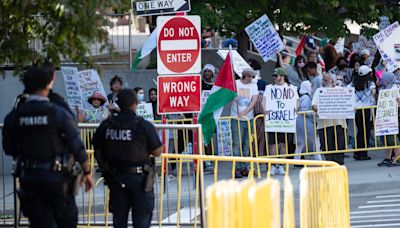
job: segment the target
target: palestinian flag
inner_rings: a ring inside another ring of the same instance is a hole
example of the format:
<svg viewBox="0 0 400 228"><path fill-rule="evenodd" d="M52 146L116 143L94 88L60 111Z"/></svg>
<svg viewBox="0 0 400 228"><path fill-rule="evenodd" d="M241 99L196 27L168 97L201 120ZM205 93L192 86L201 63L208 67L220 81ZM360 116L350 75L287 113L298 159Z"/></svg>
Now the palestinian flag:
<svg viewBox="0 0 400 228"><path fill-rule="evenodd" d="M146 40L143 46L137 54L135 58L132 63L131 67L131 71L135 71L137 66L141 60L147 56L156 48L157 44L157 28L153 30L153 31L150 35Z"/></svg>
<svg viewBox="0 0 400 228"><path fill-rule="evenodd" d="M221 115L224 106L229 103L237 96L236 87L231 59L231 55L230 50L224 62L213 86L211 92L201 113L200 114L198 122L202 125L202 130L204 138L204 142L207 146L213 137L217 124L218 120Z"/></svg>

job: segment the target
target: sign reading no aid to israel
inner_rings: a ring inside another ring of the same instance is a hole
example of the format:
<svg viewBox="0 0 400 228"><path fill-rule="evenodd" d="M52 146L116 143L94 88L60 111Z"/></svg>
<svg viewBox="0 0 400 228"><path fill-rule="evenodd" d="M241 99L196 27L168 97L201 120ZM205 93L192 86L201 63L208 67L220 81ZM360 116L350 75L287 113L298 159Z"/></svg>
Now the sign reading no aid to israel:
<svg viewBox="0 0 400 228"><path fill-rule="evenodd" d="M200 30L200 16L162 16L157 18L157 70L159 75L172 74L178 74L199 73L201 70L201 53Z"/></svg>

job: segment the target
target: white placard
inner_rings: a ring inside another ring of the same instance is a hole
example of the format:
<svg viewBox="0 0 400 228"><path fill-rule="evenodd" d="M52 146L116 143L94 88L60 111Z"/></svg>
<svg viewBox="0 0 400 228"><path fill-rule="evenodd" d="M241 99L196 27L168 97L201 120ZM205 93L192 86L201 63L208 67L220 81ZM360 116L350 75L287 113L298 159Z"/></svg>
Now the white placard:
<svg viewBox="0 0 400 228"><path fill-rule="evenodd" d="M400 58L397 58L400 53L400 39L400 26L397 21L386 28L382 31L373 36L374 41L382 57L387 63L386 67L388 71L392 72L396 70L400 65Z"/></svg>
<svg viewBox="0 0 400 228"><path fill-rule="evenodd" d="M354 119L355 115L355 110L354 112L355 107L354 88L334 87L336 88L320 88L318 96L319 96L318 103L318 119Z"/></svg>
<svg viewBox="0 0 400 228"><path fill-rule="evenodd" d="M345 38L344 37L340 37L340 39L339 37L335 45L336 46L334 46L338 54L341 53L345 52L344 51Z"/></svg>
<svg viewBox="0 0 400 228"><path fill-rule="evenodd" d="M265 118L265 130L268 132L277 132L296 133L296 116L297 118L296 109L298 96L297 93L297 87L293 86L277 86L267 85L264 94L266 102L266 111L269 111Z"/></svg>
<svg viewBox="0 0 400 228"><path fill-rule="evenodd" d="M207 101L209 94L210 96L211 90L203 90L201 94L201 109L202 111Z"/></svg>
<svg viewBox="0 0 400 228"><path fill-rule="evenodd" d="M252 68L250 66L243 58L238 52L237 50L232 50L231 53L233 69L234 69L235 73L242 77L242 73L244 69L248 68ZM229 50L218 50L217 54L224 60L225 60L227 55L229 52Z"/></svg>
<svg viewBox="0 0 400 228"><path fill-rule="evenodd" d="M87 102L88 98L95 92L99 92L106 98L106 102L105 105L108 105L107 98L103 85L96 70L92 69L88 70L86 70L78 72L78 75L80 87L82 92L82 96L84 104L84 109L90 109L88 110L94 109L92 105Z"/></svg>
<svg viewBox="0 0 400 228"><path fill-rule="evenodd" d="M265 14L251 24L245 28L245 30L252 42L255 46L265 62L272 58L276 53L284 49L284 45L281 39L275 29L274 26L266 14Z"/></svg>
<svg viewBox="0 0 400 228"><path fill-rule="evenodd" d="M395 88L391 89L380 90L379 95L377 107L376 117L375 124L375 135L378 136L389 135L393 135L398 134L398 107L396 99L399 97L399 89Z"/></svg>
<svg viewBox="0 0 400 228"><path fill-rule="evenodd" d="M146 120L151 122L154 121L153 108L151 103L142 103L137 105L136 113L137 115L142 117Z"/></svg>
<svg viewBox="0 0 400 228"><path fill-rule="evenodd" d="M218 143L217 141L218 149L218 155L221 156L231 156L232 141L231 128L230 120L220 120L218 121L217 132L217 137Z"/></svg>
<svg viewBox="0 0 400 228"><path fill-rule="evenodd" d="M366 37L360 34L358 42L356 42L352 44L353 48L353 51L356 53L360 53L363 49L367 49L370 53L370 55L374 55L376 52L377 48L373 40Z"/></svg>
<svg viewBox="0 0 400 228"><path fill-rule="evenodd" d="M63 76L65 88L66 89L67 101L71 109L73 110L77 107L82 110L83 108L82 94L78 78L78 69L75 67L61 67L61 71Z"/></svg>

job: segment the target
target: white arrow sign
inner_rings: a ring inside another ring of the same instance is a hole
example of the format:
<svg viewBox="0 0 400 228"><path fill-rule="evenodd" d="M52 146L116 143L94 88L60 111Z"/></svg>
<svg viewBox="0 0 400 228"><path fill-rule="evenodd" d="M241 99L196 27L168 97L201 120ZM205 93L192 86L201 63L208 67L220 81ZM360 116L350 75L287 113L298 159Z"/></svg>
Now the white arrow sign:
<svg viewBox="0 0 400 228"><path fill-rule="evenodd" d="M145 11L151 11L162 10L173 9L175 12L187 3L187 0L154 0L152 1L146 1L136 2L136 10L138 13Z"/></svg>

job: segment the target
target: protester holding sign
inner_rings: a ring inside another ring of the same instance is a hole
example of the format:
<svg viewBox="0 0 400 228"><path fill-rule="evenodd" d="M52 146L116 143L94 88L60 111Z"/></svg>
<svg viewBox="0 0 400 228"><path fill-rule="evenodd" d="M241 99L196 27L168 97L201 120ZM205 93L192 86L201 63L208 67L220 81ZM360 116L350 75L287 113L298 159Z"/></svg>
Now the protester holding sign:
<svg viewBox="0 0 400 228"><path fill-rule="evenodd" d="M400 108L385 104L382 104L382 97L386 98L385 93L389 92L392 96L392 91L398 93L393 97L387 97L390 99L394 99L390 101L399 105L400 103L400 99L399 95L400 85L396 84L394 74L389 72L385 72L382 76L381 82L382 86L379 95L378 105L377 112L377 116L375 122L376 125L381 124L387 129L382 129L382 127L376 126L375 128L376 132L375 133L377 136L380 131L384 132L390 130L387 128L391 128L394 126L386 126L394 121L390 117L397 118L397 125L395 124L396 128L398 128L398 124L400 123L400 118L399 114L400 112ZM376 165L380 166L386 166L391 167L400 165L400 161L393 162L392 156L396 157L400 156L400 148L393 148L394 154L392 154L392 149L386 149L386 155L385 159L381 162ZM398 134L391 135L387 135L379 134L381 138L381 142L386 142L384 146L391 146L400 145L400 129L398 129ZM387 109L393 109L393 108L397 109L397 116L391 116L387 114L383 114ZM379 114L381 113L384 115Z"/></svg>
<svg viewBox="0 0 400 228"><path fill-rule="evenodd" d="M84 113L79 113L78 116L79 122L92 123L99 123L101 122L109 116L109 112L108 109L103 106L106 102L106 98L99 92L94 92L93 95L88 98L88 103L92 105L94 109L88 109L83 112Z"/></svg>
<svg viewBox="0 0 400 228"><path fill-rule="evenodd" d="M296 131L296 111L298 104L298 98L297 87L291 85L289 84L286 71L282 68L276 68L273 73L274 83L267 86L264 95L264 100L266 109L266 130L268 133L268 143L269 155L276 155L278 150L282 155L287 153L287 146L293 143L294 132ZM274 166L273 164L270 171L271 175L276 175L276 168L278 169L278 173L284 175L285 173L285 167L281 165Z"/></svg>
<svg viewBox="0 0 400 228"><path fill-rule="evenodd" d="M321 151L336 151L345 149L345 141L344 132L347 128L346 119L318 119L317 124L317 128L320 140L321 147ZM335 88L336 84L335 76L328 73L324 73L322 82L324 88ZM334 161L341 165L345 164L344 163L344 153L333 153L329 154L325 154L325 158L330 161ZM318 111L319 101L319 96L322 91L322 88L318 88L316 91L312 100L312 109L316 112Z"/></svg>
<svg viewBox="0 0 400 228"><path fill-rule="evenodd" d="M370 81L370 78L372 74L372 69L365 65L362 65L359 69L359 73L355 75L354 80L348 87L355 87L355 100L356 108L360 108L375 105L376 87L374 82ZM357 148L367 148L370 135L370 131L372 127L371 117L371 113L370 109L360 109L356 111L355 119L357 130L356 140L357 142ZM357 160L368 160L372 159L368 156L368 151L355 152L353 157Z"/></svg>
<svg viewBox="0 0 400 228"><path fill-rule="evenodd" d="M256 105L258 93L257 85L251 82L255 76L255 72L250 68L245 68L242 73L242 77L236 81L237 96L232 103L231 108L231 117L240 117L237 119L232 119L231 122L232 135L233 153L234 156L239 156L248 157L249 153L250 143L249 145L248 122L253 120L254 116L253 110L255 105ZM249 163L242 163L238 162L236 165L235 177L240 178L248 175L249 167ZM251 132L253 132L252 125L250 123ZM239 136L239 129L241 138L240 140Z"/></svg>

